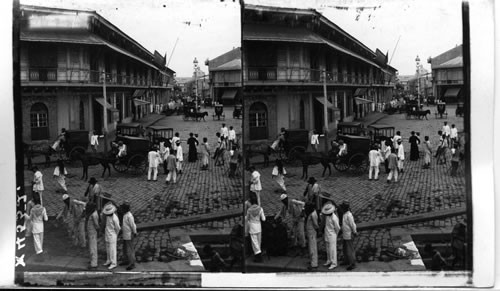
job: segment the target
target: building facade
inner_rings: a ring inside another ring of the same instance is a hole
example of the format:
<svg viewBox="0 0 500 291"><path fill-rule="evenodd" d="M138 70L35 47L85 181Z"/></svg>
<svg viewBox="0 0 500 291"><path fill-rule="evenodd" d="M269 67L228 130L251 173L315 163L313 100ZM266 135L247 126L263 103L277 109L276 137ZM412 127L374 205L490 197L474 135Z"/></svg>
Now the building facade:
<svg viewBox="0 0 500 291"><path fill-rule="evenodd" d="M213 59L208 61L210 81L210 90L215 101L221 104L227 105L240 104L241 102L242 93L241 50L238 46L230 51Z"/></svg>
<svg viewBox="0 0 500 291"><path fill-rule="evenodd" d="M444 101L448 103L453 103L461 101L464 99L463 92L463 60L462 45L459 45L435 57L429 59L428 61L431 65L433 84L433 92L437 99Z"/></svg>
<svg viewBox="0 0 500 291"><path fill-rule="evenodd" d="M108 132L112 132L118 123L123 123L138 119L152 112L160 112L162 105L167 103L173 88L174 71L165 66L165 59L157 52L151 53L97 13L92 11L73 10L21 5L20 12L20 64L21 96L23 108L23 140L28 143L55 139L62 128L96 131L100 134L107 127Z"/></svg>
<svg viewBox="0 0 500 291"><path fill-rule="evenodd" d="M249 144L275 140L280 128L316 130L323 133L325 128L324 106L328 107L326 120L329 133L335 133L338 121L350 121L360 118L373 111L383 109L381 105L390 101L395 83L395 69L387 65L387 56L371 50L320 14L314 10L307 10L245 5L243 16L243 45L244 117L245 139ZM325 88L327 97L326 105L324 96Z"/></svg>

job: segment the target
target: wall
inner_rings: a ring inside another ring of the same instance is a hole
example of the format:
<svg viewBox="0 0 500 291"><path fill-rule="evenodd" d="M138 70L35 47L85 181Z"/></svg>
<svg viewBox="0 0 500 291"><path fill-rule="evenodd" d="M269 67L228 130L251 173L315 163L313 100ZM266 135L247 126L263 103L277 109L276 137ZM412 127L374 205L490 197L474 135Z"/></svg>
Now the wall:
<svg viewBox="0 0 500 291"><path fill-rule="evenodd" d="M270 95L259 95L251 93L245 92L243 99L243 106L246 110L243 110L244 115L243 122L243 128L248 129L249 127L249 109L252 104L256 102L261 102L265 104L267 108L268 118L268 141L274 141L278 135L277 116L277 101L276 96ZM249 130L244 130L244 137L245 144L259 143L262 141L258 142L250 141L249 136Z"/></svg>
<svg viewBox="0 0 500 291"><path fill-rule="evenodd" d="M24 141L31 144L31 134L30 115L30 111L33 104L40 102L46 106L48 110L48 120L49 134L50 136L49 141L53 141L57 136L60 130L58 127L58 118L57 114L58 110L56 96L47 96L25 95L21 95L22 101L23 131L22 136Z"/></svg>

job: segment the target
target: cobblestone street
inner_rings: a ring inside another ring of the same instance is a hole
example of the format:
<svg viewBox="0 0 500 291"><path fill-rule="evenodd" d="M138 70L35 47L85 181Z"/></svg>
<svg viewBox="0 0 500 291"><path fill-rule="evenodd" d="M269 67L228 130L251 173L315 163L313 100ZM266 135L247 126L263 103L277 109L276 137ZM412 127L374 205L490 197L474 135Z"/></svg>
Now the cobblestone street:
<svg viewBox="0 0 500 291"><path fill-rule="evenodd" d="M433 116L428 116L429 120L407 120L404 114L387 115L375 123L380 124L394 125L396 131L401 131L406 157L404 165L404 173L400 174L397 183L387 184L385 171L382 165L378 181L368 180L368 173L357 175L349 171L342 173L337 171L332 167L332 175L328 177L328 170L324 177L320 177L324 168L320 165L316 165L309 168L309 176L317 179L322 191L331 193L338 204L349 199L356 223L372 222L389 218L402 217L442 210L464 207L466 198L464 166L465 161L461 161L459 175L455 177L450 176L451 163L448 156L446 165L437 165L434 157L431 161L431 169L422 169L423 163L423 156L417 161L409 161L409 149L408 138L412 130L420 133L420 137L429 136L434 153L438 142L437 131L441 129L443 122L447 121L449 125L455 124L459 132L464 131L463 118L454 116L454 107L448 107L448 119L437 119ZM358 256L368 252L370 260L377 260L382 249L394 246L391 237L391 227L362 231L355 241L355 245L358 251ZM263 189L261 196L262 203L266 216L275 215L281 206L279 186L271 177L272 164L268 167L257 166L257 170L261 173ZM301 179L302 169L301 165L285 166L288 175L285 179L288 195L294 198L301 198L308 182ZM406 226L410 231L422 227L451 229L463 216L456 216L444 219L418 223ZM341 244L337 246L341 255ZM431 107L430 111L434 113L435 107ZM261 157L257 157L256 162L260 161Z"/></svg>
<svg viewBox="0 0 500 291"><path fill-rule="evenodd" d="M203 137L207 137L212 148L216 143L215 133L219 131L222 123L234 126L237 134L241 134L241 119L232 119L232 108L227 107L224 112L228 117L226 121L216 121L212 120L213 108L201 109L208 111L209 115L206 121L183 121L183 115L166 116L154 123L156 125L165 125L174 129L174 133L179 132L184 152L184 162L182 174L178 176L177 184L166 184L162 166L159 167L158 181L147 182L147 173L141 175L121 174L112 169L110 178L106 175L101 179L102 166L89 166L89 177L95 177L103 188L105 192L109 192L118 203L129 201L137 224L193 216L203 214L215 214L222 211L241 208L242 202L242 184L241 177L233 178L228 177L228 161L222 166L214 166L211 158L209 170L201 171L201 160L191 163L187 162L188 147L186 141L190 132L198 133L200 143ZM161 260L162 254L166 249L170 234L168 229L156 229L152 230L141 230L135 242L138 259L145 261ZM43 196L43 201L49 215L52 219L62 210L63 206L60 193L55 193L59 186L52 176L54 165L50 167L41 169L44 179L45 190ZM80 179L82 168L67 166L68 174L66 181L69 195L73 198L82 199L88 183ZM222 220L206 222L185 227L176 227L175 231L203 229L224 230L228 233L235 224L241 223L241 217L234 217ZM65 255L88 257L87 250L74 248L78 251L72 251ZM25 185L31 185L32 171L25 170ZM49 231L45 235L45 244L50 248L51 235ZM105 257L104 241L100 240L99 249L103 254L101 258ZM176 238L172 237L173 246Z"/></svg>

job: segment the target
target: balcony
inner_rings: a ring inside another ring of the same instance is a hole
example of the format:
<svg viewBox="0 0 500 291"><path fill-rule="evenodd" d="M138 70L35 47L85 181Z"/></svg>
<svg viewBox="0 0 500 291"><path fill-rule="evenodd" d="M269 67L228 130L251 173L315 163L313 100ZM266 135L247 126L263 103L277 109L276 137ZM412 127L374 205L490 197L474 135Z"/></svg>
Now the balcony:
<svg viewBox="0 0 500 291"><path fill-rule="evenodd" d="M301 67L249 67L245 76L245 81L250 82L254 81L268 83L287 82L320 84L323 83L323 77L324 71L318 69L314 69ZM334 72L326 72L326 83L331 84L359 85L382 84L385 82L381 79L370 78L366 75L354 74L349 74Z"/></svg>
<svg viewBox="0 0 500 291"><path fill-rule="evenodd" d="M100 85L103 83L102 72L91 70L80 69L48 68L21 68L21 81L25 84L44 82L45 85L56 84L70 83L77 84ZM106 85L131 86L150 86L167 87L167 83L160 79L155 80L141 76L130 76L120 73L106 73Z"/></svg>
<svg viewBox="0 0 500 291"><path fill-rule="evenodd" d="M463 84L463 80L459 79L461 80L436 80L436 84L439 85L444 85L459 84L459 85Z"/></svg>

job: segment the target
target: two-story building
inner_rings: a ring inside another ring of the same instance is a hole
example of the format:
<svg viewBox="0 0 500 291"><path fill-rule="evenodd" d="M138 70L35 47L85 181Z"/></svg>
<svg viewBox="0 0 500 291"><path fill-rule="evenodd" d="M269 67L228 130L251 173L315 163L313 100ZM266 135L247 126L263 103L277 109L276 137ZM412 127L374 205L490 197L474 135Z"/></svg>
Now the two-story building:
<svg viewBox="0 0 500 291"><path fill-rule="evenodd" d="M461 100L463 101L463 58L462 45L455 46L456 47L428 60L431 65L434 95L438 99L442 100L448 103L454 103Z"/></svg>
<svg viewBox="0 0 500 291"><path fill-rule="evenodd" d="M382 107L375 105L386 103L392 99L396 69L387 65L387 56L371 50L321 14L311 9L294 9L249 5L245 5L242 24L243 49L242 53L244 96L244 123L246 143L268 142L276 138L280 128L324 131L324 93L326 87L327 103L327 119L329 133L335 133L338 121L351 121Z"/></svg>
<svg viewBox="0 0 500 291"><path fill-rule="evenodd" d="M207 62L209 68L210 84L210 90L216 102L226 105L231 105L237 103L241 103L242 90L241 73L241 50L239 47L231 50Z"/></svg>
<svg viewBox="0 0 500 291"><path fill-rule="evenodd" d="M21 96L23 108L23 138L25 142L49 140L55 139L62 128L70 129L95 130L99 133L107 126L108 132L114 131L117 123L134 121L149 113L161 110L161 105L167 103L173 88L174 71L165 66L165 58L157 52L153 54L108 21L94 11L74 10L20 5L20 64Z"/></svg>

